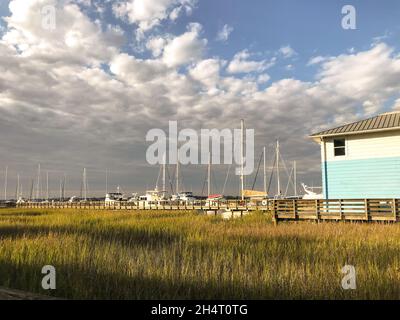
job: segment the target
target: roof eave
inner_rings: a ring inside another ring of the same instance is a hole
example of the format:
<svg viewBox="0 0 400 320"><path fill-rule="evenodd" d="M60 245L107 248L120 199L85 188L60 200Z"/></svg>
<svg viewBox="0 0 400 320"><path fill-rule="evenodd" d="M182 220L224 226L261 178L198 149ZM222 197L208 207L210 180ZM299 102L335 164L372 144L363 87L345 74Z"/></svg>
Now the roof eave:
<svg viewBox="0 0 400 320"><path fill-rule="evenodd" d="M338 136L358 135L364 134L381 132L394 131L399 131L400 129L400 127L392 127L394 128L390 128L376 129L363 131L347 132L340 133L324 134L318 134L310 135L309 137L315 141L318 142L323 138L326 138Z"/></svg>

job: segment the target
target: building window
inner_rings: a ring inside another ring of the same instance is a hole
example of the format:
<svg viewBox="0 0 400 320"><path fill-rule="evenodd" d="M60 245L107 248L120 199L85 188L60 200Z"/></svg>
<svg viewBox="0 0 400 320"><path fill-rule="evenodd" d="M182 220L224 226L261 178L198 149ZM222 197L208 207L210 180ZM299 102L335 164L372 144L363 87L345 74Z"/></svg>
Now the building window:
<svg viewBox="0 0 400 320"><path fill-rule="evenodd" d="M345 139L334 139L334 153L335 157L338 156L345 156L346 154L346 148Z"/></svg>

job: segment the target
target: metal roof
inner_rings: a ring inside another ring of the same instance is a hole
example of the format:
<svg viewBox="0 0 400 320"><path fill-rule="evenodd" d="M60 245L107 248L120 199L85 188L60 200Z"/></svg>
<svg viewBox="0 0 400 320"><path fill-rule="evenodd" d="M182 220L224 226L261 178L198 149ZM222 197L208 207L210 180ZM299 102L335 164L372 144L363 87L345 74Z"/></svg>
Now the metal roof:
<svg viewBox="0 0 400 320"><path fill-rule="evenodd" d="M330 129L310 135L314 138L316 137L333 136L352 134L357 134L378 131L385 131L397 129L400 129L400 111L395 112L391 112L378 115L368 119L362 120Z"/></svg>

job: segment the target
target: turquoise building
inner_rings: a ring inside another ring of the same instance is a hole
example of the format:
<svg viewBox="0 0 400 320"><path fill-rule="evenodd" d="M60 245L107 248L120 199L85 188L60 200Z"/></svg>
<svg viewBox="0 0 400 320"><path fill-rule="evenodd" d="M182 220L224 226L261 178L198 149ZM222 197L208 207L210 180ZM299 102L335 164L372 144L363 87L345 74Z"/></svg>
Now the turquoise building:
<svg viewBox="0 0 400 320"><path fill-rule="evenodd" d="M370 198L385 199L400 198L400 112L386 113L370 118L327 130L311 135L311 138L320 144L321 148L323 195L327 199L359 199Z"/></svg>

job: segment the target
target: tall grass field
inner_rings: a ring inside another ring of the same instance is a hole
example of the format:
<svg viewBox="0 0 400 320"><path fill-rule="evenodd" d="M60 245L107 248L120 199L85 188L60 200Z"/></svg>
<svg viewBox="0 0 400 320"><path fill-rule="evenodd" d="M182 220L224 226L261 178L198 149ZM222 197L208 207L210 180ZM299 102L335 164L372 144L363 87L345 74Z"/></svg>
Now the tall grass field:
<svg viewBox="0 0 400 320"><path fill-rule="evenodd" d="M71 299L400 299L400 224L315 223L307 222L273 224L269 216L258 212L240 219L228 220L191 213L172 211L105 211L2 209L0 213L0 286ZM40 284L44 276L40 271L45 264L56 267L56 290L45 291ZM342 269L347 264L356 268L356 290L346 290L342 289Z"/></svg>

